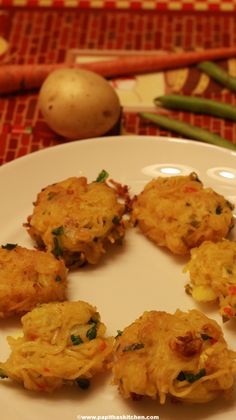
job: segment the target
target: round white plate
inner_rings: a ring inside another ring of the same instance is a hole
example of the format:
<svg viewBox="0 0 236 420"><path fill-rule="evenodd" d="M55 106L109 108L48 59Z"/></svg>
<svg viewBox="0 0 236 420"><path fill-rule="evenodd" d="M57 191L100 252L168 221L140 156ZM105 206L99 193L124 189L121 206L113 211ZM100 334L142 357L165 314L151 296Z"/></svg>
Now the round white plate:
<svg viewBox="0 0 236 420"><path fill-rule="evenodd" d="M195 171L206 186L210 186L236 204L236 153L217 147L187 140L132 135L128 136L99 138L72 142L33 153L0 167L0 219L1 227L0 244L15 243L32 248L33 244L23 225L28 215L32 213L33 203L38 192L47 185L70 176L86 176L90 182L94 180L102 169L106 170L112 178L124 184L129 185L131 194L139 193L151 178L161 175L184 174ZM99 265L81 268L69 275L69 300L85 300L96 306L107 327L107 334L115 334L142 314L144 310L164 310L172 313L178 308L185 310L198 307L185 292L184 287L188 280L188 275L181 272L187 259L175 257L163 249L157 247L135 229L128 231L123 246L106 255ZM197 406L168 403L161 407L158 401L144 401L135 402L122 400L111 380L110 373L93 379L90 390L84 392L75 387L63 389L49 395L39 394L27 391L7 380L0 382L1 419L6 420L74 420L88 416L97 416L111 418L136 419L141 418L131 416L158 416L162 420L178 419L185 420L211 419L234 420L236 412L236 397L232 402L218 401ZM15 320L0 320L0 360L5 360L9 352L5 336L17 333L20 323ZM223 326L216 307L204 308L208 316L217 320L224 330L226 338L231 348L236 350L235 339L236 325L233 321ZM230 237L236 239L235 228Z"/></svg>

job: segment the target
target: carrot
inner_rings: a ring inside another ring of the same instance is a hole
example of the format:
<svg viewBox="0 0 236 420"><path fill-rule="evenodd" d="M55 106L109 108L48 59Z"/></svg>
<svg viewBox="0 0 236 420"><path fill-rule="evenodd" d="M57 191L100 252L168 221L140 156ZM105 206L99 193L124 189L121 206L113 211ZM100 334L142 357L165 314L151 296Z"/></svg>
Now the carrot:
<svg viewBox="0 0 236 420"><path fill-rule="evenodd" d="M230 295L236 295L236 286L235 285L231 285L228 287L228 291Z"/></svg>
<svg viewBox="0 0 236 420"><path fill-rule="evenodd" d="M45 64L3 65L0 68L0 94L31 90L32 89L39 88L47 76L53 71L60 68L67 68L69 67L87 69L95 72L107 78L111 78L117 76L121 76L159 71L169 69L179 68L195 64L207 60L218 60L231 57L236 56L236 48L226 48L222 48L199 51L195 51L185 52L156 54L131 56L114 59L109 61L105 61L88 63L69 65L65 63L55 64Z"/></svg>

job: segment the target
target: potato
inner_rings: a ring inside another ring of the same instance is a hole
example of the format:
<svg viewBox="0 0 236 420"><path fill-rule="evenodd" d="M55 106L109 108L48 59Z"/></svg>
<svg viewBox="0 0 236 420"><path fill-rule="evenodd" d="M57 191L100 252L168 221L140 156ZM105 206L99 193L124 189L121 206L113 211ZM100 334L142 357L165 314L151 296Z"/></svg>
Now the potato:
<svg viewBox="0 0 236 420"><path fill-rule="evenodd" d="M79 69L70 69L60 69L52 72L46 79L43 84L39 93L39 107L45 120L51 129L62 136L72 139L78 139L101 136L109 131L119 119L121 109L118 97L115 91L105 79L99 75L90 71Z"/></svg>
<svg viewBox="0 0 236 420"><path fill-rule="evenodd" d="M192 296L196 301L201 302L212 302L216 300L217 299L217 295L211 287L207 286L200 285L195 287L194 288L192 292Z"/></svg>

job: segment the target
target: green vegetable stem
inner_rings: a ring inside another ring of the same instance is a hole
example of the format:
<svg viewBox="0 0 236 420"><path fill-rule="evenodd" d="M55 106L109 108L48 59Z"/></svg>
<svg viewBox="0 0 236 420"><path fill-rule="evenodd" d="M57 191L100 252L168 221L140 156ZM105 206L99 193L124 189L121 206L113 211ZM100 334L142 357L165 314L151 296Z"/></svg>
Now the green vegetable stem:
<svg viewBox="0 0 236 420"><path fill-rule="evenodd" d="M180 110L190 112L209 115L230 120L236 121L236 107L220 102L208 99L191 96L182 95L174 94L169 94L171 95L166 95L155 98L154 101L155 105L160 106L160 105L168 109Z"/></svg>
<svg viewBox="0 0 236 420"><path fill-rule="evenodd" d="M221 67L214 63L215 62L207 61L203 61L197 66L201 71L205 73L218 83L235 92L236 90L236 78L232 76Z"/></svg>
<svg viewBox="0 0 236 420"><path fill-rule="evenodd" d="M195 374L187 372L181 371L177 377L177 380L182 381L186 380L190 383L192 383L200 379L204 376L206 375L206 370L204 368L199 371L199 372Z"/></svg>
<svg viewBox="0 0 236 420"><path fill-rule="evenodd" d="M216 134L209 132L209 131L181 121L165 116L152 113L148 113L144 112L145 113L140 113L140 116L146 119L163 128L174 132L184 136L189 139L193 139L219 146L224 147L236 151L236 145L225 139Z"/></svg>
<svg viewBox="0 0 236 420"><path fill-rule="evenodd" d="M95 182L105 182L106 180L109 176L108 172L107 171L103 169L99 174L98 177L97 177Z"/></svg>

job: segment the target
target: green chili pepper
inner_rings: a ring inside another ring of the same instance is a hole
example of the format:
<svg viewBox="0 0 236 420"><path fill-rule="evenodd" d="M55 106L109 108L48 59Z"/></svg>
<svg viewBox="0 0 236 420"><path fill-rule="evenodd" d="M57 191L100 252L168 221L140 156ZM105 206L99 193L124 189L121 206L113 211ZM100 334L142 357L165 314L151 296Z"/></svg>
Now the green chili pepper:
<svg viewBox="0 0 236 420"><path fill-rule="evenodd" d="M157 125L163 128L174 132L182 135L189 139L193 139L219 146L224 147L236 151L236 145L225 139L216 134L212 133L209 131L181 121L161 115L149 113L140 113L141 117L151 121Z"/></svg>
<svg viewBox="0 0 236 420"><path fill-rule="evenodd" d="M125 347L124 346L123 352L132 351L138 350L144 348L144 344L142 343L134 343L130 345L129 345Z"/></svg>
<svg viewBox="0 0 236 420"><path fill-rule="evenodd" d="M55 237L53 238L54 244L54 249L53 247L52 252L56 258L64 256L63 255L63 249L61 247L57 237Z"/></svg>
<svg viewBox="0 0 236 420"><path fill-rule="evenodd" d="M64 233L64 229L63 226L59 226L59 227L52 229L52 234L56 236L59 236L63 234Z"/></svg>
<svg viewBox="0 0 236 420"><path fill-rule="evenodd" d="M12 250L16 248L17 246L17 244L8 243L6 244L1 246L1 248L9 250Z"/></svg>
<svg viewBox="0 0 236 420"><path fill-rule="evenodd" d="M204 114L214 116L220 118L236 121L236 107L231 105L204 98L182 95L174 94L157 97L154 99L154 103L158 106L160 105L168 109L180 110L200 114Z"/></svg>
<svg viewBox="0 0 236 420"><path fill-rule="evenodd" d="M86 336L89 340L92 340L96 338L97 334L97 325L98 324L94 323L91 328L87 331Z"/></svg>
<svg viewBox="0 0 236 420"><path fill-rule="evenodd" d="M186 380L187 381L190 383L192 383L198 380L202 377L206 375L206 370L204 368L199 371L199 372L195 374L188 372L181 371L178 375L177 378L177 380L182 381Z"/></svg>
<svg viewBox="0 0 236 420"><path fill-rule="evenodd" d="M107 171L106 170L102 170L99 174L97 178L96 177L96 182L105 182L105 181L108 177L109 175Z"/></svg>
<svg viewBox="0 0 236 420"><path fill-rule="evenodd" d="M72 341L73 345L79 345L83 343L83 342L82 338L78 335L76 335L72 334L70 338L71 338L71 343Z"/></svg>
<svg viewBox="0 0 236 420"><path fill-rule="evenodd" d="M54 244L54 248L53 248L52 252L56 258L64 256L63 255L63 249L61 246L59 238L64 233L64 229L63 226L59 226L59 227L52 229L51 233L54 235L53 240Z"/></svg>
<svg viewBox="0 0 236 420"><path fill-rule="evenodd" d="M222 68L213 62L209 61L203 61L205 62L201 62L198 66L198 68L209 76L214 80L220 84L233 91L236 91L236 78L232 76Z"/></svg>

